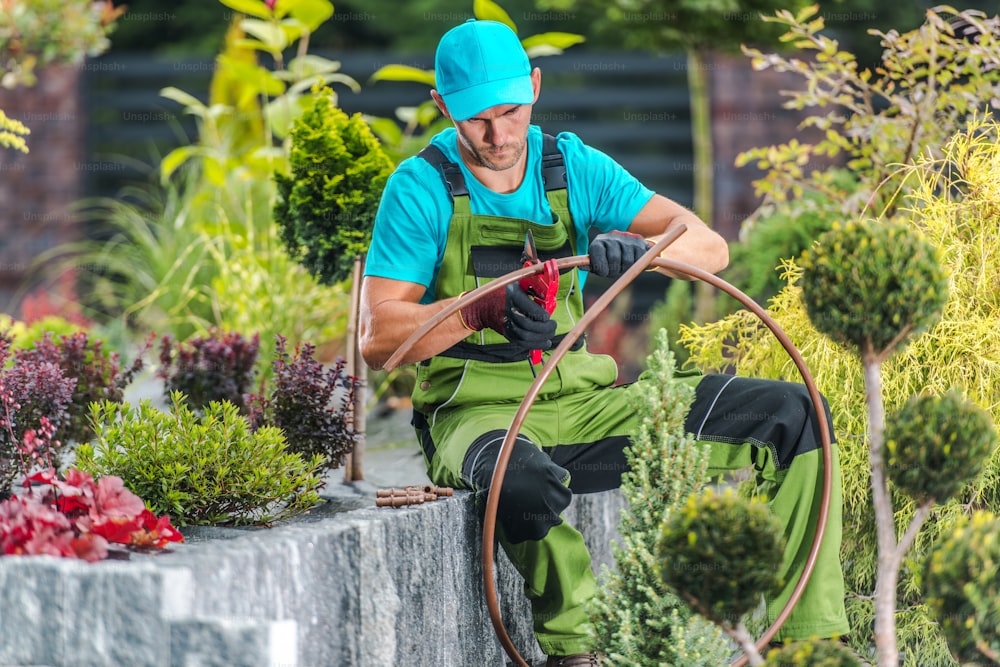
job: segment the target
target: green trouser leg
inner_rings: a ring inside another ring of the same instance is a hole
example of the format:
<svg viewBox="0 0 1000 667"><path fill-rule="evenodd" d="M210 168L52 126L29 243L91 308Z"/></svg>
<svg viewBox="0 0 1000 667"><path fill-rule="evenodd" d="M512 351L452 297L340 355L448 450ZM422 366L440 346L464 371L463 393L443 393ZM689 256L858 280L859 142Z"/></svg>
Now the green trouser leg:
<svg viewBox="0 0 1000 667"><path fill-rule="evenodd" d="M769 499L769 505L782 524L786 541L785 553L779 571L784 583L783 587L765 600L768 623L772 623L790 597L803 571L813 542L814 528L818 523L822 493L822 450L815 450L795 456L787 469L776 471L768 449L756 449L759 494ZM850 631L843 605L845 589L839 557L842 531L842 486L837 449L834 445L832 490L830 508L818 558L808 584L798 602L777 635L777 639L784 640L841 636ZM709 473L714 475L751 465L751 448L723 443L705 442L711 448ZM766 459L761 466L760 458Z"/></svg>
<svg viewBox="0 0 1000 667"><path fill-rule="evenodd" d="M541 540L531 540L512 545L501 538L501 544L507 556L524 579L525 593L531 604L534 630L539 646L546 655L567 655L594 650L588 632L589 620L585 611L585 604L597 591L596 581L591 569L590 557L580 532L564 521L550 530Z"/></svg>

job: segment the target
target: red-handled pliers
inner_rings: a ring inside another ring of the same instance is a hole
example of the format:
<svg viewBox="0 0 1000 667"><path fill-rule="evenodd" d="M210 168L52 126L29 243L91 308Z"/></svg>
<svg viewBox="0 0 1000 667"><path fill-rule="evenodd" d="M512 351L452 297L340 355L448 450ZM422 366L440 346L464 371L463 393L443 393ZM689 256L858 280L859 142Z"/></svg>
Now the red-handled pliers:
<svg viewBox="0 0 1000 667"><path fill-rule="evenodd" d="M559 286L559 273L555 258L544 261L544 267L541 272L524 277L519 282L519 286L551 315L554 311L556 306L556 297ZM524 250L522 257L523 267L541 263L534 241L532 231L528 230L526 234ZM532 350L529 358L534 371L534 365L542 362L542 350Z"/></svg>

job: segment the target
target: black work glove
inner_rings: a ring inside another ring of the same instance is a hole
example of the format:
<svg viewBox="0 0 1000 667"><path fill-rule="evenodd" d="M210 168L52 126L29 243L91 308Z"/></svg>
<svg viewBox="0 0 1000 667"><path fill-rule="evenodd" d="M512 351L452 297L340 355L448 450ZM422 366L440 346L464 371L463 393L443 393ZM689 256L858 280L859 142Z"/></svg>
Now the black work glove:
<svg viewBox="0 0 1000 667"><path fill-rule="evenodd" d="M469 329L477 331L487 328L491 328L507 338L511 342L527 350L550 349L557 325L543 306L539 304L516 283L512 283L503 290L497 290L460 310L461 319Z"/></svg>
<svg viewBox="0 0 1000 667"><path fill-rule="evenodd" d="M589 253L590 263L590 272L599 276L617 279L651 247L650 243L642 236L628 232L613 231L609 233L598 234L591 244Z"/></svg>

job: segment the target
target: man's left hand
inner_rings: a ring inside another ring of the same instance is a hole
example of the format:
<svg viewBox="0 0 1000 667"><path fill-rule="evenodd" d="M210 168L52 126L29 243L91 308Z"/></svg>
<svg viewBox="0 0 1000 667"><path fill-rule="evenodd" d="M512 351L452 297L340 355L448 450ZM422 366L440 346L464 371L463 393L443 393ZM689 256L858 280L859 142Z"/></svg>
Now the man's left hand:
<svg viewBox="0 0 1000 667"><path fill-rule="evenodd" d="M617 279L651 247L650 243L642 236L628 232L614 231L597 235L590 247L590 271L595 275Z"/></svg>

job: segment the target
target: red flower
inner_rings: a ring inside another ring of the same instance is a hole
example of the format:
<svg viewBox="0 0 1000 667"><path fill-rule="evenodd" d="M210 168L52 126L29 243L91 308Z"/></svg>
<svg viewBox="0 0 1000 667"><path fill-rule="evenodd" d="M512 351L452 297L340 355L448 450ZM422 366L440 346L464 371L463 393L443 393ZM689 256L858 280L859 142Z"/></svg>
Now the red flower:
<svg viewBox="0 0 1000 667"><path fill-rule="evenodd" d="M96 515L114 519L133 518L145 511L145 505L141 499L125 487L123 481L117 476L107 476L100 479L97 484L95 496L95 505L91 514L96 521Z"/></svg>
<svg viewBox="0 0 1000 667"><path fill-rule="evenodd" d="M104 538L109 542L121 544L130 544L132 533L140 528L138 519L134 517L119 519L104 518L91 524L90 529L91 532Z"/></svg>
<svg viewBox="0 0 1000 667"><path fill-rule="evenodd" d="M150 510L144 510L138 519L141 524L140 528L132 533L130 544L134 546L163 548L170 542L183 542L185 538L171 524L168 516L164 515L158 518Z"/></svg>
<svg viewBox="0 0 1000 667"><path fill-rule="evenodd" d="M107 558L109 542L147 548L161 548L170 542L183 542L183 537L171 524L168 516L157 517L146 508L142 500L126 488L120 478L113 476L104 477L96 482L90 475L74 469L68 469L63 479L53 469L47 469L27 478L29 489L32 482L45 485L43 490L30 489L23 497L14 497L0 504L0 555L45 554L93 561Z"/></svg>
<svg viewBox="0 0 1000 667"><path fill-rule="evenodd" d="M5 555L45 555L80 558L89 561L100 560L107 557L107 544L101 536L91 535L77 536L69 519L47 504L29 496L24 498L14 497L0 503L0 551Z"/></svg>

